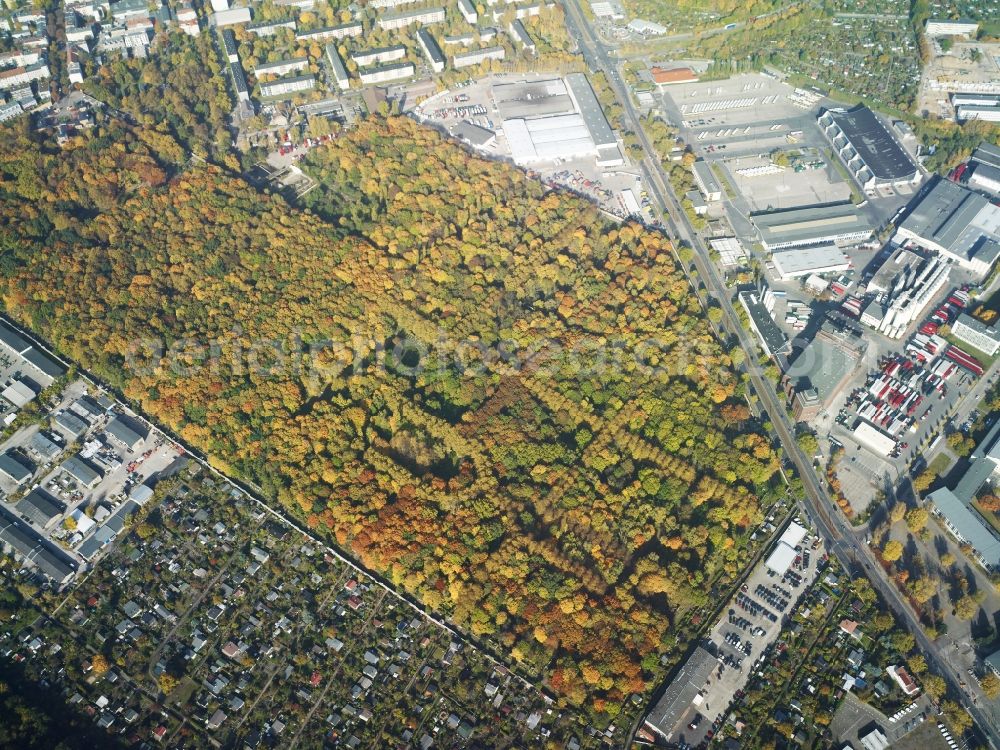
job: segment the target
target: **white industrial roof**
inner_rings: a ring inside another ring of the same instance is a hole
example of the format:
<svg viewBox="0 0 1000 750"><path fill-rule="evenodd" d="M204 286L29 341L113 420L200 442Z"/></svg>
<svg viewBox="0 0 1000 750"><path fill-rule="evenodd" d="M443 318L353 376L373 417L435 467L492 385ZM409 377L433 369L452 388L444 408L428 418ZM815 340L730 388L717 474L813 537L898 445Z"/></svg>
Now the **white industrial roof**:
<svg viewBox="0 0 1000 750"><path fill-rule="evenodd" d="M782 535L779 541L785 543L793 549L800 544L807 534L807 530L799 524L793 521L788 527Z"/></svg>
<svg viewBox="0 0 1000 750"><path fill-rule="evenodd" d="M778 575L783 575L791 566L795 559L796 555L795 549L782 542L779 543L770 555L765 562L766 567Z"/></svg>
<svg viewBox="0 0 1000 750"><path fill-rule="evenodd" d="M513 160L519 164L588 155L595 153L595 145L581 116L576 114L538 118L529 120L520 119L504 120L503 128Z"/></svg>
<svg viewBox="0 0 1000 750"><path fill-rule="evenodd" d="M801 276L847 269L851 267L851 262L841 249L832 244L815 247L795 249L773 253L772 258L776 270L782 279L786 279Z"/></svg>
<svg viewBox="0 0 1000 750"><path fill-rule="evenodd" d="M896 446L896 441L871 425L862 421L852 433L857 441L881 455L888 456Z"/></svg>

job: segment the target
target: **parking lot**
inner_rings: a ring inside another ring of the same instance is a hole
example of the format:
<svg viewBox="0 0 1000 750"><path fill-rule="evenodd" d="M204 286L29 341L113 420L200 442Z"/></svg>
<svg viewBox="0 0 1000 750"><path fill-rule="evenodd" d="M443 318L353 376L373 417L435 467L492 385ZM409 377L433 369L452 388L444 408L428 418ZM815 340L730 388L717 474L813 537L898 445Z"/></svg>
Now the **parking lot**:
<svg viewBox="0 0 1000 750"><path fill-rule="evenodd" d="M778 637L786 618L791 615L800 599L812 584L825 553L820 538L809 532L795 548L795 558L783 576L769 569L763 560L756 567L726 608L726 612L710 631L710 648L718 658L718 663L693 703L682 716L673 735L681 746L694 746L711 739L728 707L745 686L754 668Z"/></svg>
<svg viewBox="0 0 1000 750"><path fill-rule="evenodd" d="M851 197L851 188L817 148L801 149L786 145L785 150L801 155L794 158L795 163L788 166L776 166L768 156L752 155L725 159L721 161L733 185L745 199L751 211L767 211L813 204L831 203L847 200Z"/></svg>

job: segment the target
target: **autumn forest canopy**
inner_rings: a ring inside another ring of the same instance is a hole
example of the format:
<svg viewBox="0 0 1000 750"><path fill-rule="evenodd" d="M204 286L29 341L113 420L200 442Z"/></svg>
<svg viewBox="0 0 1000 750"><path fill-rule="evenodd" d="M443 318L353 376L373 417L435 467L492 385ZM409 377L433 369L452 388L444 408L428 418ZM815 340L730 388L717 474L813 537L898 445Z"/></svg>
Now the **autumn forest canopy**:
<svg viewBox="0 0 1000 750"><path fill-rule="evenodd" d="M195 163L179 169L168 135L112 122L59 148L15 122L0 136L0 287L6 312L107 381L233 476L248 480L374 570L485 641L495 644L572 703L607 712L661 675L660 654L677 656L688 618L747 557L747 534L776 494L777 455L750 418L741 384L663 237L633 224L611 225L586 201L546 189L509 166L479 159L405 118L371 119L312 154L304 168L321 181L299 207L261 191L221 167ZM257 342L279 342L283 367L247 367L245 352ZM613 345L619 355L606 367L579 367L564 351L586 352ZM517 360L490 355L503 345L532 354ZM462 358L440 354L463 345ZM217 347L211 364L202 348Z"/></svg>

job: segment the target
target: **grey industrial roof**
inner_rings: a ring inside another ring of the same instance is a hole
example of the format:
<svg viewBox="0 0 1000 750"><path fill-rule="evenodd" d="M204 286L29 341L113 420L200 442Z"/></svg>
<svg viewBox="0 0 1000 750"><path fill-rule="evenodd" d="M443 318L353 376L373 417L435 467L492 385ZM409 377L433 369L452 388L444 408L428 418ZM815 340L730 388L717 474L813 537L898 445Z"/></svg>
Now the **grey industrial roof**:
<svg viewBox="0 0 1000 750"><path fill-rule="evenodd" d="M443 64L447 61L438 44L434 38L426 28L421 28L417 30L417 35L422 42L428 55L434 63Z"/></svg>
<svg viewBox="0 0 1000 750"><path fill-rule="evenodd" d="M888 180L902 179L913 175L918 169L909 155L892 135L880 118L866 106L859 105L849 110L832 110L828 113L837 123L858 154L877 179Z"/></svg>
<svg viewBox="0 0 1000 750"><path fill-rule="evenodd" d="M601 147L615 144L616 140L602 108L586 76L581 73L572 73L566 76L566 83L593 140L596 146Z"/></svg>
<svg viewBox="0 0 1000 750"><path fill-rule="evenodd" d="M105 431L112 437L129 447L134 449L146 436L138 432L119 415L109 421Z"/></svg>
<svg viewBox="0 0 1000 750"><path fill-rule="evenodd" d="M761 234L763 241L771 243L804 242L813 238L822 238L873 231L873 227L864 215L850 202L820 206L810 206L762 213L752 214L751 219Z"/></svg>
<svg viewBox="0 0 1000 750"><path fill-rule="evenodd" d="M972 159L978 162L996 167L1000 167L1000 146L995 145L988 142L984 142L972 153Z"/></svg>
<svg viewBox="0 0 1000 750"><path fill-rule="evenodd" d="M33 472L25 463L9 453L0 454L0 471L11 478L19 484L24 482L31 478Z"/></svg>
<svg viewBox="0 0 1000 750"><path fill-rule="evenodd" d="M721 188L708 163L702 160L693 162L692 169L698 176L708 192L721 192Z"/></svg>
<svg viewBox="0 0 1000 750"><path fill-rule="evenodd" d="M951 524L959 533L992 568L1000 564L1000 541L994 535L986 522L975 513L948 488L942 488L932 493L928 498L936 508Z"/></svg>
<svg viewBox="0 0 1000 750"><path fill-rule="evenodd" d="M675 726L706 682L710 674L718 666L718 659L699 645L669 685L663 695L657 702L647 716L646 721L669 739L673 739L671 735Z"/></svg>
<svg viewBox="0 0 1000 750"><path fill-rule="evenodd" d="M78 455L74 455L63 462L62 469L82 484L88 487L101 478L101 474Z"/></svg>
<svg viewBox="0 0 1000 750"><path fill-rule="evenodd" d="M912 207L900 227L927 241L940 245L956 255L970 258L979 252L983 237L996 240L1000 237L996 229L984 228L973 223L990 202L986 198L949 180L937 179L928 190Z"/></svg>
<svg viewBox="0 0 1000 750"><path fill-rule="evenodd" d="M1000 182L1000 167L984 162L976 162L972 164L970 178L976 178L990 180Z"/></svg>
<svg viewBox="0 0 1000 750"><path fill-rule="evenodd" d="M67 411L63 411L56 415L54 419L55 423L75 436L81 435L87 430L88 426L86 422L77 416Z"/></svg>
<svg viewBox="0 0 1000 750"><path fill-rule="evenodd" d="M16 331L5 323L0 320L0 342L19 354L30 348L31 344Z"/></svg>
<svg viewBox="0 0 1000 750"><path fill-rule="evenodd" d="M54 442L42 432L36 432L30 439L28 445L29 449L35 452L45 459L51 461L58 457L62 449L59 445Z"/></svg>
<svg viewBox="0 0 1000 750"><path fill-rule="evenodd" d="M490 130L466 121L463 121L454 127L453 134L457 137L462 139L475 146L483 146L490 142L495 137L495 133Z"/></svg>
<svg viewBox="0 0 1000 750"><path fill-rule="evenodd" d="M75 572L77 566L70 558L49 544L34 530L4 508L0 508L0 542L13 550L17 555L33 564L41 573L58 582L62 582Z"/></svg>
<svg viewBox="0 0 1000 750"><path fill-rule="evenodd" d="M34 523L44 528L65 511L67 507L41 488L35 488L17 503L17 511Z"/></svg>

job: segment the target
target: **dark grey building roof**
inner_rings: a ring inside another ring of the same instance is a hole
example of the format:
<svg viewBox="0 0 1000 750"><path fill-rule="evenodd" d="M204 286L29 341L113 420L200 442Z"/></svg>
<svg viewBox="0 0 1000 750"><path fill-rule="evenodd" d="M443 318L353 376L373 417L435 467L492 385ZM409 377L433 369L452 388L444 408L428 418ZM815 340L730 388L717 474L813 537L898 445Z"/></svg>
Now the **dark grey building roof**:
<svg viewBox="0 0 1000 750"><path fill-rule="evenodd" d="M244 72L240 64L238 63L230 63L230 70L237 93L248 93L248 88Z"/></svg>
<svg viewBox="0 0 1000 750"><path fill-rule="evenodd" d="M1000 168L1000 147L984 141L972 154L972 159L977 162Z"/></svg>
<svg viewBox="0 0 1000 750"><path fill-rule="evenodd" d="M29 526L12 515L6 509L0 508L0 543L10 549L23 560L32 564L44 575L57 582L61 583L71 576L77 569L76 562L47 542Z"/></svg>
<svg viewBox="0 0 1000 750"><path fill-rule="evenodd" d="M740 291L739 296L746 309L755 329L758 333L769 357L785 350L788 345L788 338L775 321L768 310L760 300L756 291Z"/></svg>
<svg viewBox="0 0 1000 750"><path fill-rule="evenodd" d="M457 137L475 146L484 146L496 137L494 132L490 130L466 121L461 121L453 130L453 134Z"/></svg>
<svg viewBox="0 0 1000 750"><path fill-rule="evenodd" d="M18 512L40 527L46 527L66 510L65 506L46 491L40 488L35 488L16 505Z"/></svg>
<svg viewBox="0 0 1000 750"><path fill-rule="evenodd" d="M78 437L88 430L88 424L83 420L77 416L69 412L64 411L56 415L54 419L55 423L71 434Z"/></svg>
<svg viewBox="0 0 1000 750"><path fill-rule="evenodd" d="M118 415L113 418L108 424L105 431L110 436L126 446L130 449L135 449L142 441L145 437L145 434L141 434L128 423L122 416Z"/></svg>
<svg viewBox="0 0 1000 750"><path fill-rule="evenodd" d="M228 57L232 55L236 55L238 51L238 47L233 30L228 28L222 30L222 36L225 54Z"/></svg>
<svg viewBox="0 0 1000 750"><path fill-rule="evenodd" d="M829 114L837 123L858 154L878 180L894 180L903 179L913 175L917 170L915 163L873 111L864 105L859 105L849 110L830 110Z"/></svg>
<svg viewBox="0 0 1000 750"><path fill-rule="evenodd" d="M36 367L38 370L54 379L60 377L65 374L66 369L54 359L48 355L32 346L28 351L23 353L25 360Z"/></svg>
<svg viewBox="0 0 1000 750"><path fill-rule="evenodd" d="M874 228L863 214L850 202L820 206L812 206L752 214L750 218L759 231L764 242L773 245L796 242L803 244L810 243L815 244L833 237L852 235L863 232L872 232Z"/></svg>
<svg viewBox="0 0 1000 750"><path fill-rule="evenodd" d="M433 63L444 65L446 60L438 44L434 38L426 28L420 28L417 32L418 37L422 43L426 53Z"/></svg>
<svg viewBox="0 0 1000 750"><path fill-rule="evenodd" d="M88 463L78 455L74 455L62 463L62 469L79 482L85 486L89 487L99 480L102 475Z"/></svg>
<svg viewBox="0 0 1000 750"><path fill-rule="evenodd" d="M28 444L28 448L37 454L46 461L51 461L58 457L62 449L59 445L54 442L43 432L37 432L31 438Z"/></svg>
<svg viewBox="0 0 1000 750"><path fill-rule="evenodd" d="M0 455L0 472L9 477L14 481L20 484L29 480L33 473L33 469L26 465L23 460L9 453L4 453Z"/></svg>
<svg viewBox="0 0 1000 750"><path fill-rule="evenodd" d="M585 124L596 146L600 147L616 144L616 139L601 106L586 76L581 73L573 73L566 76L566 83L573 98L576 102Z"/></svg>
<svg viewBox="0 0 1000 750"><path fill-rule="evenodd" d="M957 255L970 258L979 252L984 239L997 239L1000 233L990 237L990 232L972 224L979 214L990 202L984 197L947 179L937 179L926 193L916 202L900 225L904 229L925 240L935 243Z"/></svg>
<svg viewBox="0 0 1000 750"><path fill-rule="evenodd" d="M718 659L699 645L691 656L668 686L665 692L646 717L646 721L665 737L672 740L671 735L675 726L706 682L710 674L718 665Z"/></svg>
<svg viewBox="0 0 1000 750"><path fill-rule="evenodd" d="M5 323L0 320L0 342L17 353L20 354L28 350L32 345L16 331Z"/></svg>

